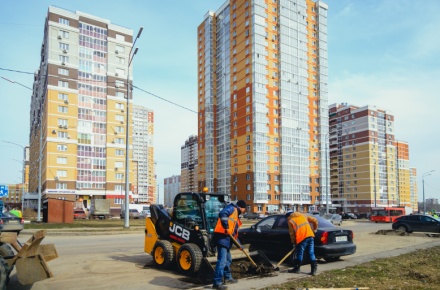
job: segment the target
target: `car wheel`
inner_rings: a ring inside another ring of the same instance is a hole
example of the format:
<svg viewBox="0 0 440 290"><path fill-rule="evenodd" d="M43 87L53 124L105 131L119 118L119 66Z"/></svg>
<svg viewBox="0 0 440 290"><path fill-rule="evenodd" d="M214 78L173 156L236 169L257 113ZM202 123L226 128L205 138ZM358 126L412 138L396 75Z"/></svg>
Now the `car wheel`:
<svg viewBox="0 0 440 290"><path fill-rule="evenodd" d="M406 227L402 225L400 225L399 227L398 225L397 231L403 232L407 232L408 231Z"/></svg>

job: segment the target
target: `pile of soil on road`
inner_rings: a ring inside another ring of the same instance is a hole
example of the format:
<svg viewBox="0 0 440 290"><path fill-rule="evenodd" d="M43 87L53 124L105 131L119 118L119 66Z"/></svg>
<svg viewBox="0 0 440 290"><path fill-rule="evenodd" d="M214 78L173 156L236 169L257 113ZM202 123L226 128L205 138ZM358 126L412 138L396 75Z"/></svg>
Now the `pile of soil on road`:
<svg viewBox="0 0 440 290"><path fill-rule="evenodd" d="M393 235L404 236L408 236L409 234L409 233L401 231L391 230L380 230L375 233L378 235Z"/></svg>
<svg viewBox="0 0 440 290"><path fill-rule="evenodd" d="M259 276L263 277L276 275L274 272L274 268L270 266L267 266L262 263L256 263L258 267L254 267L250 261L244 260L240 260L242 261L237 261L232 263L231 266L231 272L234 279L238 279L248 277L255 276Z"/></svg>

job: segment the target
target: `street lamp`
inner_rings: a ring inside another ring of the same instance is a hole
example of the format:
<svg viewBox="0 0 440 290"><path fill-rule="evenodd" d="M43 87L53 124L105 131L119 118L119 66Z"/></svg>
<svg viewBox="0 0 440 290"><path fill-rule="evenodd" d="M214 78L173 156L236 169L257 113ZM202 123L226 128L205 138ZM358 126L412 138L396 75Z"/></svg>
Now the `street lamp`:
<svg viewBox="0 0 440 290"><path fill-rule="evenodd" d="M432 175L430 174L436 170L430 170L432 171L425 172L422 176L422 181L423 197L423 212L425 215L426 211L425 197L424 182L424 177L427 176Z"/></svg>
<svg viewBox="0 0 440 290"><path fill-rule="evenodd" d="M329 132L328 132L324 135L325 137L326 142L325 145L325 163L326 181L326 214L329 214L329 204L328 206L329 200L329 183L328 185L329 179L329 170L328 166L329 152Z"/></svg>
<svg viewBox="0 0 440 290"><path fill-rule="evenodd" d="M124 228L129 228L129 109L130 89L129 78L130 66L132 61L138 50L138 48L136 48L132 55L132 51L138 38L139 38L142 32L143 28L144 27L140 27L139 31L131 47L128 57L129 58L127 70L127 90L126 113L126 135L125 170L125 207L124 224Z"/></svg>

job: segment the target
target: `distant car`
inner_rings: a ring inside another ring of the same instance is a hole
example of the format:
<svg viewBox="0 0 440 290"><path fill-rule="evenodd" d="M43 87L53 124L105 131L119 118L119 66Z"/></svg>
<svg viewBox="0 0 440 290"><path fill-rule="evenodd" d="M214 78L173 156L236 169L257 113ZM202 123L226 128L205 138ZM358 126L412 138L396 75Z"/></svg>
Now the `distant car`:
<svg viewBox="0 0 440 290"><path fill-rule="evenodd" d="M352 213L343 213L345 214L341 214L341 216L343 220L352 219L357 219L357 216Z"/></svg>
<svg viewBox="0 0 440 290"><path fill-rule="evenodd" d="M87 217L87 215L83 209L74 209L74 219L86 219Z"/></svg>
<svg viewBox="0 0 440 290"><path fill-rule="evenodd" d="M427 232L440 233L440 219L427 215L405 215L399 217L394 221L392 225L392 229L404 232Z"/></svg>
<svg viewBox="0 0 440 290"><path fill-rule="evenodd" d="M249 220L253 219L257 219L259 218L259 214L257 213L245 213L243 216L243 218L245 218Z"/></svg>
<svg viewBox="0 0 440 290"><path fill-rule="evenodd" d="M144 210L140 212L139 217L140 219L144 219L151 216L150 210Z"/></svg>
<svg viewBox="0 0 440 290"><path fill-rule="evenodd" d="M16 216L8 212L3 212L1 217L0 220L0 232L16 232L18 235L24 228L24 219Z"/></svg>
<svg viewBox="0 0 440 290"><path fill-rule="evenodd" d="M341 215L337 214L326 214L322 216L325 219L329 221L334 225L338 225L341 226L342 224L342 219Z"/></svg>
<svg viewBox="0 0 440 290"><path fill-rule="evenodd" d="M289 234L286 215L282 214L268 216L249 228L243 228L239 230L239 240L244 244L249 244L249 251L262 250L267 256L282 257L292 249L292 245ZM314 215L318 222L318 229L315 235L315 254L317 259L323 259L328 262L338 260L342 256L354 254L356 251L356 246L353 242L353 232L349 230L338 228L322 217ZM295 257L295 252L290 258L291 263ZM307 256L303 262L307 264Z"/></svg>
<svg viewBox="0 0 440 290"><path fill-rule="evenodd" d="M129 209L129 219L138 219L140 218L140 214L138 210L136 209ZM120 218L123 219L125 218L125 211L122 211L120 215Z"/></svg>

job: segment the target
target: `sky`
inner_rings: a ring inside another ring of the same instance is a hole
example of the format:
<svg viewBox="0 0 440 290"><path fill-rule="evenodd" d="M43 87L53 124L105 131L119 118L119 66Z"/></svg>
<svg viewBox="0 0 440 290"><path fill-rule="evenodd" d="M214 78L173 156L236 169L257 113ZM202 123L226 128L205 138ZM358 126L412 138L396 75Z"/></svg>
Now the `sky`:
<svg viewBox="0 0 440 290"><path fill-rule="evenodd" d="M23 0L9 1L3 0L0 16L1 47L0 53L0 125L0 184L21 183L22 146L29 145L29 117L31 94L33 75L15 72L35 72L39 66L45 18L50 5L73 11L79 11L110 20L114 24L132 29L135 36L141 26L144 30L136 45L139 49L132 63L134 85L149 93L134 89L134 103L152 109L155 115L155 132L154 139L156 170L159 191L163 195L163 179L180 173L180 148L190 135L197 135L197 33L197 28L209 10L215 11L226 1L222 0L128 0L109 5L109 0L82 1L78 0ZM417 168L419 200L423 199L422 175L424 182L425 198L440 198L440 131L437 127L440 123L440 39L439 35L440 23L440 1L387 0L377 1L343 0L327 0L328 7L329 104L346 103L360 107L369 105L384 109L395 116L395 138L409 143L410 166ZM17 82L12 83L2 78Z"/></svg>

